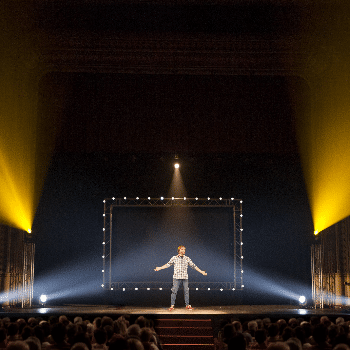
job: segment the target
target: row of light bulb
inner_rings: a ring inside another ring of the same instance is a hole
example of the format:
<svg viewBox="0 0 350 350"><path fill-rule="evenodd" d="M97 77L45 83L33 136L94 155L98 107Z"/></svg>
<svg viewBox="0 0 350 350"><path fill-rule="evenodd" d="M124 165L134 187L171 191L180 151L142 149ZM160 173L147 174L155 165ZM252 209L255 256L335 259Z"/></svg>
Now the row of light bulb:
<svg viewBox="0 0 350 350"><path fill-rule="evenodd" d="M219 199L220 201L224 199L221 196ZM160 197L161 200L165 200L164 199L163 195L162 197ZM183 197L183 200L187 200L187 197ZM137 197L134 199L138 200L141 198ZM151 200L151 197L147 197L148 200ZM195 200L197 200L200 198L196 197L195 196ZM209 200L212 198L208 197L207 196L207 200ZM115 197L112 197L112 200L115 200ZM124 200L127 200L127 197L124 197ZM172 200L175 200L175 197L172 197ZM107 202L105 201L107 200L103 200L103 203ZM241 200L240 203L243 203L243 200ZM231 199L232 200L234 200L233 196Z"/></svg>
<svg viewBox="0 0 350 350"><path fill-rule="evenodd" d="M133 289L137 291L139 289L136 287ZM126 288L124 288L121 290L126 291ZM104 284L102 284L101 286L103 289L104 285ZM163 290L164 289L160 287L159 290ZM208 291L212 289L211 288L207 288ZM111 290L114 290L113 286L112 288L111 286ZM199 289L200 288L196 288L197 292ZM236 288L232 288L233 292L235 289ZM240 287L244 288L244 285L243 285ZM147 288L147 290L149 290L152 288ZM221 291L223 291L222 287L220 290Z"/></svg>

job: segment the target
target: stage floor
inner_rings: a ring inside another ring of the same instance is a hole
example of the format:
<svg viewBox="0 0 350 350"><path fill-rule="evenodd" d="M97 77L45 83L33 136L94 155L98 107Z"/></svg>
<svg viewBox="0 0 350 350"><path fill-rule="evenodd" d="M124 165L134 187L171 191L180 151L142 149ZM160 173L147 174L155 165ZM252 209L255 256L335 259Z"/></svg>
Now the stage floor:
<svg viewBox="0 0 350 350"><path fill-rule="evenodd" d="M301 309L296 306L286 305L232 305L196 307L191 311L185 309L185 307L179 307L172 311L168 311L168 307L157 308L136 306L91 305L63 305L51 307L49 306L43 307L21 308L2 308L0 312L0 317L8 316L12 318L18 317L45 316L58 315L77 316L77 315L94 317L101 316L114 316L126 314L131 315L153 315L153 317L173 317L177 318L182 317L187 318L193 316L200 318L205 317L226 317L223 315L233 315L239 318L261 318L266 317L275 318L302 317L310 317L314 315L323 316L321 315L340 316L350 315L350 308L322 309L307 308Z"/></svg>

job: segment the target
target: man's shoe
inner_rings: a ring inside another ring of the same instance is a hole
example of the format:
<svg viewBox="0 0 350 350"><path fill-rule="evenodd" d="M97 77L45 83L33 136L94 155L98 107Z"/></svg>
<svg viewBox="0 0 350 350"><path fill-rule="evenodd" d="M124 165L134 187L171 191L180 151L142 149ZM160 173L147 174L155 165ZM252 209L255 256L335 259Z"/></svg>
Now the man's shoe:
<svg viewBox="0 0 350 350"><path fill-rule="evenodd" d="M190 306L192 305L187 305L186 308L188 310L192 310L194 309Z"/></svg>
<svg viewBox="0 0 350 350"><path fill-rule="evenodd" d="M167 310L169 311L173 311L174 310L174 306L172 306Z"/></svg>

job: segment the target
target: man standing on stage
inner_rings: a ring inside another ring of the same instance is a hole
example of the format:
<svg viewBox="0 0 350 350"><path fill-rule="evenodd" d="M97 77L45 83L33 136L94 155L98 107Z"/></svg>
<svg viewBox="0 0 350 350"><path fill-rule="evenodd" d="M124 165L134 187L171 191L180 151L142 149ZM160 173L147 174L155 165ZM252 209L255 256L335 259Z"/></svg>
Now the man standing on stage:
<svg viewBox="0 0 350 350"><path fill-rule="evenodd" d="M172 286L171 302L171 306L168 311L174 310L175 303L177 292L182 281L183 284L186 309L193 310L193 309L189 303L188 273L187 272L188 265L202 274L207 275L205 271L200 270L192 261L189 257L185 256L185 252L186 248L183 246L178 246L178 255L172 257L168 263L160 267L156 267L155 272L169 267L174 264L173 287Z"/></svg>

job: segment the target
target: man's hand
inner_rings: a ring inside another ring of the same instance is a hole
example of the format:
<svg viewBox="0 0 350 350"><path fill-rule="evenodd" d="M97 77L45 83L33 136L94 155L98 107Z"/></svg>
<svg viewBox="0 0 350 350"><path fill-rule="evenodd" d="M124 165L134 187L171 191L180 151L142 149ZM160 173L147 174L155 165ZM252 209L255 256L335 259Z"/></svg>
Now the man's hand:
<svg viewBox="0 0 350 350"><path fill-rule="evenodd" d="M159 271L160 270L159 267L157 267L153 270L155 271Z"/></svg>
<svg viewBox="0 0 350 350"><path fill-rule="evenodd" d="M201 271L202 274L206 276L208 274L204 271Z"/></svg>

